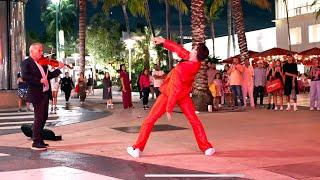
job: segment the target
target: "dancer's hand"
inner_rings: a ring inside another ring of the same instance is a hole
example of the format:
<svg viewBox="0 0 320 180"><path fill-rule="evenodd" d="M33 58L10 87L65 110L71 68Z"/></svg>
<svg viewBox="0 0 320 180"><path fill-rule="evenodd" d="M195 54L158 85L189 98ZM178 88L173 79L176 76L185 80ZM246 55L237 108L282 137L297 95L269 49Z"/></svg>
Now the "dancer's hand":
<svg viewBox="0 0 320 180"><path fill-rule="evenodd" d="M161 44L165 42L165 39L161 37L156 37L152 38L153 43L157 45Z"/></svg>
<svg viewBox="0 0 320 180"><path fill-rule="evenodd" d="M167 113L167 117L168 121L172 121L172 113L168 112Z"/></svg>
<svg viewBox="0 0 320 180"><path fill-rule="evenodd" d="M121 91L126 92L126 89L124 88L121 89L123 90Z"/></svg>

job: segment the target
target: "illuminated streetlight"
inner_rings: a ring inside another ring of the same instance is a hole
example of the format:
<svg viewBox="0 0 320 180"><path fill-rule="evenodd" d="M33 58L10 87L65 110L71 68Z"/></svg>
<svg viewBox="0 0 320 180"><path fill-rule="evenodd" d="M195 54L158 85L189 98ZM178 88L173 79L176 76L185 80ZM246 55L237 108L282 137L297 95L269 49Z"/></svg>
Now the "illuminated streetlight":
<svg viewBox="0 0 320 180"><path fill-rule="evenodd" d="M132 69L131 65L132 57L132 53L131 51L134 46L135 42L135 41L131 39L128 39L124 40L124 41L126 45L126 47L129 51L129 78L131 81L131 75Z"/></svg>

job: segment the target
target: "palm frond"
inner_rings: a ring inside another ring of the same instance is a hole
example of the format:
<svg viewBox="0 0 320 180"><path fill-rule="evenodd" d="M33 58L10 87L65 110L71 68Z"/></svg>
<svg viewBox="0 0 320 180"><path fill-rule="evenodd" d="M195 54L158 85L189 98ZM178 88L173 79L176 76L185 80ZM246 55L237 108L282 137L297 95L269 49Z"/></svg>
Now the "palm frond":
<svg viewBox="0 0 320 180"><path fill-rule="evenodd" d="M188 10L189 11L187 6L185 2L182 0L170 0L168 1L169 5L174 7L183 14L188 14Z"/></svg>
<svg viewBox="0 0 320 180"><path fill-rule="evenodd" d="M256 6L259 8L263 9L267 9L270 10L271 8L271 2L270 4L269 0L245 0L250 4Z"/></svg>
<svg viewBox="0 0 320 180"><path fill-rule="evenodd" d="M119 5L121 5L122 1L120 0L105 0L103 4L102 9L106 15L109 15L109 12L112 7Z"/></svg>
<svg viewBox="0 0 320 180"><path fill-rule="evenodd" d="M137 15L145 17L147 16L147 12L145 8L145 1L147 0L129 0L128 2L127 0L127 5L128 9L133 16L137 16Z"/></svg>
<svg viewBox="0 0 320 180"><path fill-rule="evenodd" d="M226 0L214 0L211 5L210 8L209 12L208 12L211 19L216 19L218 14L219 14L219 12L225 4L226 2Z"/></svg>

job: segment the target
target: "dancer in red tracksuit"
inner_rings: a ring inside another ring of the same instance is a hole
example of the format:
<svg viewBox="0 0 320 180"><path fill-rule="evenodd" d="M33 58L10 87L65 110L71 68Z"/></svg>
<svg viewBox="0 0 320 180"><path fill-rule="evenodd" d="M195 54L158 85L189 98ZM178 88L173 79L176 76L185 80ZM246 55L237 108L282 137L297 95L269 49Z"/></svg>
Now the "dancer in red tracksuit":
<svg viewBox="0 0 320 180"><path fill-rule="evenodd" d="M202 43L195 46L190 52L173 42L159 37L153 38L154 44L163 44L164 47L170 51L174 52L184 60L177 65L167 76L160 88L161 94L156 101L141 127L139 136L136 142L132 147L128 147L127 151L131 156L136 158L140 156L140 151L143 151L152 129L156 121L166 112L169 120L172 120L172 114L175 104L178 104L192 126L199 148L207 155L212 155L215 151L212 146L208 141L202 124L195 113L195 109L189 94L195 77L201 65L200 61L205 60L209 54L207 47Z"/></svg>

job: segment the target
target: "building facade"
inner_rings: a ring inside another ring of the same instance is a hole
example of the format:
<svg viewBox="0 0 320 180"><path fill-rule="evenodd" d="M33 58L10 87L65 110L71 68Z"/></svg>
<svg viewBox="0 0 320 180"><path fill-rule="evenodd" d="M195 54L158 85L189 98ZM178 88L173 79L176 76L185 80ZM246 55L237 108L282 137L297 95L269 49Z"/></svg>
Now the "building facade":
<svg viewBox="0 0 320 180"><path fill-rule="evenodd" d="M291 44L291 50L299 52L315 47L320 47L320 16L317 21L315 11L320 8L320 1L312 6L313 0L286 0L287 4L290 34ZM287 24L286 5L283 0L275 0L276 25L277 43L277 47L289 49L288 26Z"/></svg>
<svg viewBox="0 0 320 180"><path fill-rule="evenodd" d="M25 58L26 53L25 36L25 26L24 21L25 5L25 1L21 0L0 0L0 62L0 90L9 90L17 88L16 79L17 74L20 70L21 61Z"/></svg>

